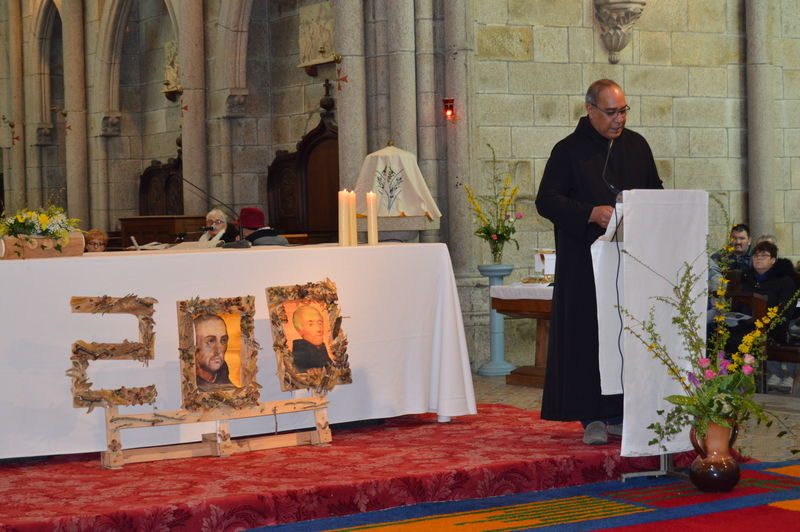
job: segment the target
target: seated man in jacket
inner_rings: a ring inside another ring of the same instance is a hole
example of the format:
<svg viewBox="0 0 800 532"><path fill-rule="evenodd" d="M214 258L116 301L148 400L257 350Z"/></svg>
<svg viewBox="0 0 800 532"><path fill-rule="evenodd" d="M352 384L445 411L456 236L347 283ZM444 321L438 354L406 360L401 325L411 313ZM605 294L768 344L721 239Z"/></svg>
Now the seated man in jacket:
<svg viewBox="0 0 800 532"><path fill-rule="evenodd" d="M255 246L276 245L288 245L287 239L281 235L275 230L265 225L265 214L258 207L245 207L241 209L239 218L244 238L249 241Z"/></svg>

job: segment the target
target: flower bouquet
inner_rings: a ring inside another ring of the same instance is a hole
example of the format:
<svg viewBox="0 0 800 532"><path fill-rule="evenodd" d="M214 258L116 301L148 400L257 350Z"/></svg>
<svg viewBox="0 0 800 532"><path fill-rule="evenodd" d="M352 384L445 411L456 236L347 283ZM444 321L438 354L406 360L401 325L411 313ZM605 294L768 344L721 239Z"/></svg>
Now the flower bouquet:
<svg viewBox="0 0 800 532"><path fill-rule="evenodd" d="M46 209L40 210L20 210L14 215L0 218L0 237L2 237L3 249L0 253L0 258L22 258L67 255L80 255L83 251L83 237L78 226L79 220L68 217L62 208L55 206L51 206Z"/></svg>
<svg viewBox="0 0 800 532"><path fill-rule="evenodd" d="M465 185L469 203L477 224L475 235L489 242L494 264L502 263L502 254L505 243L511 241L519 248L519 244L513 236L516 231L515 222L523 218L523 213L515 210L515 202L520 189L517 185L512 186L512 178L510 173L503 173L499 171L495 150L491 145L487 145L491 151L492 155L491 194L478 195L469 185Z"/></svg>

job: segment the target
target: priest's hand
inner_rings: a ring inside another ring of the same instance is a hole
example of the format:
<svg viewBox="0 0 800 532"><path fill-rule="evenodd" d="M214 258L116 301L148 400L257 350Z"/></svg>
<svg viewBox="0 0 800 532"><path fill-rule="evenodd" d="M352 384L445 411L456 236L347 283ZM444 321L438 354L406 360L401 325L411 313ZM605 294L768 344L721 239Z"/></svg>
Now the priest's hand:
<svg viewBox="0 0 800 532"><path fill-rule="evenodd" d="M593 207L588 222L597 224L604 229L606 229L614 212L614 208L606 205L602 205Z"/></svg>

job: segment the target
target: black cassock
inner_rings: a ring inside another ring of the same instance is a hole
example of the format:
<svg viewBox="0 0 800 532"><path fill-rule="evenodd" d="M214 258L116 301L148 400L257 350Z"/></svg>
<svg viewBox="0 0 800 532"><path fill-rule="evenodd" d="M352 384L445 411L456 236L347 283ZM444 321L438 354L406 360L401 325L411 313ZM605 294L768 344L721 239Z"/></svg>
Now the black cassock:
<svg viewBox="0 0 800 532"><path fill-rule="evenodd" d="M545 385L542 406L542 418L562 421L607 419L622 415L622 395L603 396L601 392L598 353L597 308L590 245L605 232L599 225L588 222L593 206L614 205L615 195L602 179L602 171L609 147L609 141L597 132L586 117L582 117L575 131L555 145L546 166L536 199L537 211L554 223L556 250L556 271ZM641 135L626 129L613 141L605 177L617 190L662 188L650 147Z"/></svg>

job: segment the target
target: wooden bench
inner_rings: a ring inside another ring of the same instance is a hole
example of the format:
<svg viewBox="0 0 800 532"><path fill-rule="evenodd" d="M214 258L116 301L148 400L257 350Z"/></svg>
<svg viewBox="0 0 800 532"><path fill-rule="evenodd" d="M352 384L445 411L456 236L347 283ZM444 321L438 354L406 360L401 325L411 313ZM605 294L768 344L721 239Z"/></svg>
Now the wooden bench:
<svg viewBox="0 0 800 532"><path fill-rule="evenodd" d="M800 390L800 346L790 345L768 340L766 347L765 353L767 361L799 364L795 370L794 381L791 393L796 396ZM744 305L750 310L750 314L756 319L760 318L766 315L767 309L767 297L761 294L736 291L728 294L731 300L733 309L738 305ZM762 371L763 380L766 378L765 371ZM763 388L766 388L765 383L762 383Z"/></svg>

